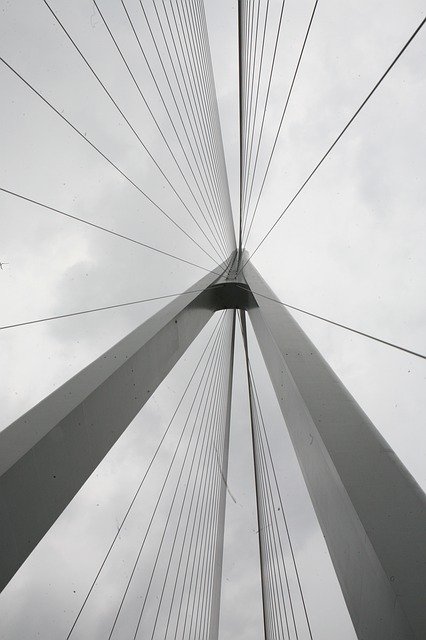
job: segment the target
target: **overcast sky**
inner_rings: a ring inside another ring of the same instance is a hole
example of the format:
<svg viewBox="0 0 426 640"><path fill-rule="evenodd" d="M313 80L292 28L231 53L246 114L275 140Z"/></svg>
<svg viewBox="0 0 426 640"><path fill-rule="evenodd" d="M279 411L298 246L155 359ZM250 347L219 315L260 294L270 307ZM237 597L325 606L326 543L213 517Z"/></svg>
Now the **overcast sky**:
<svg viewBox="0 0 426 640"><path fill-rule="evenodd" d="M426 353L424 284L425 262L425 93L426 32L421 32L253 260L280 299L414 350ZM211 332L208 325L0 597L0 639L64 638L127 504ZM425 5L419 0L320 0L305 54L248 247L253 249L422 19ZM7 263L0 272L0 325L182 291L202 276L203 272L0 193L0 261ZM0 64L0 185L133 237L209 268L214 264L8 70ZM0 0L0 54L201 242L199 231L88 71L41 0ZM294 312L296 318L422 487L426 488L425 367L421 360ZM163 305L164 301L0 332L1 350L0 429L12 422ZM229 485L236 502L228 498L221 631L221 639L257 639L261 631L256 529L249 444L246 382L244 377L241 344L238 336L230 460ZM257 347L251 338L252 358L270 433L282 461L280 476L315 639L335 640L356 638ZM171 180L189 200L186 187L90 1L68 3L52 0L52 4L149 148L154 150ZM206 0L205 4L234 213L238 195L238 137L236 1ZM312 0L287 0L259 165L267 158L313 4ZM141 535L143 504L138 507L122 538L117 558L107 570L73 638L103 639ZM118 1L99 2L154 109L167 138L176 141ZM155 57L137 0L127 0L150 58ZM271 0L271 24L265 56L269 68L280 0ZM130 605L126 619L131 629L135 613ZM158 65L154 72L165 86ZM125 625L117 637L127 638ZM152 0L143 0L151 13ZM161 465L152 482L161 478Z"/></svg>

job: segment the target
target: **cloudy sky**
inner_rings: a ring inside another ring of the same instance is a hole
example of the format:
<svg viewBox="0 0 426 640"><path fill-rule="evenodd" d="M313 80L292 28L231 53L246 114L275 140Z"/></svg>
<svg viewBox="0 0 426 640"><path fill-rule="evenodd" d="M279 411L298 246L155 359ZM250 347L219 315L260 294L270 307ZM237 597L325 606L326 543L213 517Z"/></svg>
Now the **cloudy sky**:
<svg viewBox="0 0 426 640"><path fill-rule="evenodd" d="M426 32L421 32L307 187L256 255L253 262L282 300L422 353L426 352L424 291L425 253L425 83ZM207 327L0 597L0 639L64 638L141 475L214 327ZM327 148L422 19L425 5L419 0L320 0L309 40L247 249L253 250ZM0 273L1 325L183 291L204 272L0 193L0 261L7 263ZM27 88L4 64L0 64L0 124L1 186L113 229L208 268L215 264ZM42 1L0 0L0 55L43 94L91 140L202 244L202 235L67 40ZM295 313L299 322L420 484L426 488L425 368L421 360ZM81 369L165 303L161 301L0 332L1 350L0 429L7 425ZM221 638L258 638L261 629L255 519L245 377L236 375L232 421L229 485L236 502L228 498ZM281 480L315 638L352 640L355 636L258 350L251 339L253 362L271 435L281 455ZM53 6L148 147L154 150L166 174L188 201L188 190L112 43L92 2L51 0ZM206 0L205 4L234 214L238 196L238 138L236 1ZM265 166L312 7L312 0L287 0L259 163ZM103 638L140 537L140 506L122 539L122 570L109 567L73 638ZM181 164L184 160L119 1L101 0L100 5ZM127 0L149 59L156 58L137 0ZM271 28L264 58L269 64L281 1L271 0ZM236 371L244 372L240 337L236 349ZM157 64L154 73L167 89ZM151 0L143 4L152 16Z"/></svg>

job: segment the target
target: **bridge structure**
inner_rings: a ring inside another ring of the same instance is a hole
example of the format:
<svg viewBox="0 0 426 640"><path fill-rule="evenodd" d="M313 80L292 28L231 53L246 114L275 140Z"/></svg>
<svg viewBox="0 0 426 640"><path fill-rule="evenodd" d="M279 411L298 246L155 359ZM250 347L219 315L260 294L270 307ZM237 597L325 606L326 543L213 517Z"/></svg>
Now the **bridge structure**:
<svg viewBox="0 0 426 640"><path fill-rule="evenodd" d="M239 2L240 123L240 220L237 244L229 217L223 243L232 249L201 278L58 389L0 433L0 590L8 583L199 334L212 321L215 327L191 379L204 367L188 416L194 408L192 430L179 436L184 454L168 516L153 538L154 571L164 557L164 581L158 606L147 604L153 573L148 583L134 637L167 637L174 627L174 637L219 639L219 629L234 365L235 333L241 331L245 351L258 527L259 561L264 639L301 637L295 619L280 535L287 535L303 610L306 637L314 638L282 503L275 467L280 464L270 446L250 362L251 350L247 322L251 323L286 425L356 633L360 640L421 640L426 637L425 579L426 555L426 503L424 493L290 313L262 278L244 247L244 230L250 234L251 224L243 214L251 183L243 161L250 145L244 137L244 121L256 93L245 95L244 86L254 82L255 66L250 70L250 54L261 3ZM82 611L138 495L139 487L67 637L72 637ZM200 26L202 3L176 3L176 11ZM146 533L109 636L113 636L127 592L147 537ZM175 531L169 531L173 507L178 513ZM205 91L212 92L212 68ZM205 41L199 40L201 55L206 56ZM169 612L160 624L161 605ZM317 6L315 2L302 53ZM211 157L216 157L221 149L211 147ZM210 235L210 245L215 248L217 237ZM213 198L226 197L213 191Z"/></svg>

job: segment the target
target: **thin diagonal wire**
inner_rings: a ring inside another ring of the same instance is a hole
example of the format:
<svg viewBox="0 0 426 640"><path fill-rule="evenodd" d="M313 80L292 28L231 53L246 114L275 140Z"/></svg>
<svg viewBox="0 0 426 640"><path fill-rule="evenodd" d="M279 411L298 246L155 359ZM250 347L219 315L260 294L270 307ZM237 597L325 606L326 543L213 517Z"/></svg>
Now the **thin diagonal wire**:
<svg viewBox="0 0 426 640"><path fill-rule="evenodd" d="M203 52L209 71L208 76L209 91L212 104L218 148L218 153L220 158L223 177L223 182L225 186L225 198L228 204L227 206L229 215L227 219L230 239L232 249L236 250L236 245L235 230L233 221L232 208L229 184L228 173L226 163L220 119L216 88L210 47L207 26L207 22L203 0L198 0L196 6L199 32L204 34L203 43L204 43ZM192 2L190 6L194 7Z"/></svg>
<svg viewBox="0 0 426 640"><path fill-rule="evenodd" d="M100 155L133 186L159 211L177 228L186 236L212 260L218 265L218 262L187 232L149 196L122 170L88 138L50 102L1 56L0 61L35 94L68 125L88 144Z"/></svg>
<svg viewBox="0 0 426 640"><path fill-rule="evenodd" d="M152 26L143 4L142 0L139 0L140 5L154 46L163 71L163 74L167 82L181 123L199 174L203 184L208 199L207 188L204 179L203 173L198 160L181 111L167 72ZM197 150L200 161L202 162L198 141L186 103L176 71L162 23L158 13L158 10L154 0L152 0L155 12L171 67L186 115ZM202 190L197 183L200 194L207 209L209 206L206 201Z"/></svg>
<svg viewBox="0 0 426 640"><path fill-rule="evenodd" d="M254 34L254 43L252 46L253 52L252 61L249 70L248 87L249 85L248 108L248 114L246 126L247 126L245 155L246 159L246 165L244 189L244 196L243 211L245 208L245 204L247 193L247 185L249 170L249 160L248 162L249 150L253 133L254 121L252 125L253 99L254 93L254 80L256 71L257 63L258 40L259 28L260 6L260 0L257 4L256 23Z"/></svg>
<svg viewBox="0 0 426 640"><path fill-rule="evenodd" d="M283 15L285 4L285 0L282 0L282 2L275 39L271 65L269 73L267 86L263 108L260 128L256 148L254 166L252 173L248 200L250 200L253 187L256 169L261 146L262 137L264 129L266 114L268 106L273 74L275 66L277 50L278 50L278 44L281 32ZM248 213L245 207L244 216L246 218Z"/></svg>
<svg viewBox="0 0 426 640"><path fill-rule="evenodd" d="M249 366L250 384L249 389L252 397L253 411L253 436L254 458L259 480L259 484L258 488L261 508L260 512L259 529L259 535L264 538L265 552L267 560L268 587L269 591L271 623L275 637L284 638L284 628L278 592L277 567L277 558L276 541L271 536L272 519L267 508L267 499L265 489L263 469L260 461L257 433L258 416L254 396ZM287 614L285 617L287 624Z"/></svg>
<svg viewBox="0 0 426 640"><path fill-rule="evenodd" d="M250 381L248 342L245 311L240 310L240 317L246 364L250 414L251 432L252 449L254 473L255 485L255 493L258 525L259 531L258 541L259 545L259 553L261 577L262 593L263 623L265 640L268 638L267 627L267 623L265 591L266 583L264 554L265 554L264 544L262 542L263 536L261 535L260 511L259 479L258 474L258 470L256 462L256 456L254 434L254 409L253 396Z"/></svg>
<svg viewBox="0 0 426 640"><path fill-rule="evenodd" d="M215 493L213 489L215 476L214 473L214 449L217 439L210 449L210 457L211 469L208 498L203 505L205 507L202 522L202 527L203 533L200 548L199 560L197 570L200 577L199 584L199 588L197 588L198 580L198 575L195 584L193 605L188 635L188 637L201 637L197 630L197 623L200 611L206 606L205 603L203 584L203 577L205 576L207 565L209 541L211 530L211 515L215 500ZM219 404L221 388L223 391L223 367L225 359L225 352L223 348L222 354L221 371L220 380L221 384L217 390L217 398L215 410L215 419L217 416L217 408ZM196 614L194 636L192 632L193 614L196 609ZM216 418L215 422L216 426L216 435L219 431L219 422Z"/></svg>
<svg viewBox="0 0 426 640"><path fill-rule="evenodd" d="M251 66L251 58L253 38L253 30L254 18L255 2L248 2L247 22L244 46L245 47L244 66L244 84L243 88L244 100L244 116L243 155L244 160L243 167L243 196L242 200L244 204L244 186L246 171L246 154L247 142L248 120L249 99Z"/></svg>
<svg viewBox="0 0 426 640"><path fill-rule="evenodd" d="M195 574L195 578L191 611L189 618L188 631L185 635L185 626L183 632L183 638L190 637L200 637L197 634L197 624L202 605L203 583L204 571L206 563L205 559L208 542L210 511L213 495L212 489L210 490L209 499L205 504L201 522L201 528L202 534L200 538L198 549L199 549L197 566Z"/></svg>
<svg viewBox="0 0 426 640"><path fill-rule="evenodd" d="M205 540L202 549L202 554L204 561L201 571L197 596L198 601L195 609L196 613L194 623L194 637L199 638L203 638L203 622L208 614L208 608L209 596L212 586L211 558L213 550L214 532L214 517L218 502L218 475L211 475L211 486L209 495L210 501L208 505L208 511L206 519L205 534ZM214 458L211 455L212 467ZM189 628L192 629L192 621Z"/></svg>
<svg viewBox="0 0 426 640"><path fill-rule="evenodd" d="M209 137L206 133L206 125L203 117L198 88L198 81L194 73L191 54L189 50L189 46L182 20L180 12L179 5L177 5L178 15L181 27L179 30L177 15L172 2L168 7L170 8L176 34L182 56L182 60L186 73L186 77L188 81L185 85L188 92L189 99L191 99L195 108L197 127L202 145L205 161L209 168L209 173L211 180L211 189L212 197L215 202L215 205L218 211L221 205L217 184L215 180L214 170L209 145ZM163 0L163 7L167 17L170 31L172 35L172 39L177 52L176 38L173 35L173 31L170 20Z"/></svg>
<svg viewBox="0 0 426 640"><path fill-rule="evenodd" d="M203 271L210 272L220 275L220 273L207 268L165 251L148 244L140 241L87 220L41 202L13 191L0 187L0 191L36 205L63 216L109 234L130 242L179 261L203 270Z"/></svg>
<svg viewBox="0 0 426 640"><path fill-rule="evenodd" d="M159 296L123 303L75 312L48 317L6 325L0 326L0 330L4 330L24 326L31 325L54 320L94 313L100 311L114 309L163 299L196 293L202 293L204 289L188 291Z"/></svg>
<svg viewBox="0 0 426 640"><path fill-rule="evenodd" d="M176 97L175 92L170 81L168 73L165 66L164 61L157 43L157 39L154 35L153 29L147 13L141 0L139 0L141 9L150 34L151 40L153 44L165 78L167 83L187 141L190 147L194 162L205 190L206 188L204 179L197 156L195 152L193 144L183 117L182 112ZM180 86L176 73L175 67L170 55L170 51L161 22L159 21L160 28L175 78L177 86L181 96L183 106L187 115L188 122L200 157L200 153L197 138L195 134L191 119L189 116L187 107ZM209 206L198 182L196 182L199 192L205 207L208 212L210 217L214 216L213 209L209 209ZM159 19L157 8L154 2L154 8L158 21Z"/></svg>
<svg viewBox="0 0 426 640"><path fill-rule="evenodd" d="M209 550L209 554L207 558L204 573L204 586L202 598L202 603L200 607L199 624L196 620L195 631L198 637L207 637L209 621L211 616L211 612L214 583L214 553L218 532L218 517L220 502L220 475L216 472L216 477L212 479L211 500L211 504L209 522L207 529L209 533L209 539L206 546ZM197 624L199 630L197 633Z"/></svg>
<svg viewBox="0 0 426 640"><path fill-rule="evenodd" d="M244 144L243 140L244 132L244 98L243 85L244 81L243 48L245 46L243 42L243 34L244 30L243 21L243 1L239 0L238 5L238 53L239 85L239 215L238 238L238 267L240 266L240 262L242 251L242 240L243 194L244 154L243 156Z"/></svg>
<svg viewBox="0 0 426 640"><path fill-rule="evenodd" d="M268 530L268 535L273 538L274 553L276 561L275 563L279 577L276 581L279 584L280 588L288 636L290 637L287 609L285 603L285 597L283 589L283 581L280 572L278 557L278 550L276 538L278 538L279 551L284 572L285 581L292 619L296 637L296 640L298 640L298 633L289 581L285 557L279 532L278 522L275 510L273 506L273 497L269 474L266 464L266 460L260 434L258 409L256 407L257 431L257 438L259 455L262 471L264 485L265 501L267 512L267 517L271 523L271 527ZM250 367L251 376L252 372Z"/></svg>
<svg viewBox="0 0 426 640"><path fill-rule="evenodd" d="M286 514L283 503L276 472L268 437L265 422L255 379L250 364L253 386L260 417L260 422L269 457L274 478L274 481L280 505L280 507L288 541L296 577L303 607L306 621L309 633L310 639L313 640L313 636L305 599L296 560L290 533Z"/></svg>
<svg viewBox="0 0 426 640"><path fill-rule="evenodd" d="M80 48L70 34L58 16L50 6L47 0L43 0L53 17L82 59L103 90L122 117L139 142L178 199L195 222L202 233L215 252L220 257L219 253L207 235L191 212L188 206L183 199L157 161L125 114L92 66Z"/></svg>
<svg viewBox="0 0 426 640"><path fill-rule="evenodd" d="M282 212L259 243L255 248L250 257L245 264L249 261L262 245L270 234L302 191L325 160L366 104L389 73L424 25L426 21L425 17L396 56L369 93L328 149L318 162Z"/></svg>
<svg viewBox="0 0 426 640"><path fill-rule="evenodd" d="M272 83L272 79L275 66L277 50L278 50L278 44L281 32L283 15L284 14L285 0L282 0L281 8L275 40L272 59L268 81L260 128L256 149L254 164L254 167L256 167L258 160L264 128L267 109L269 101L270 91ZM251 194L253 187L255 175L255 169L252 174L249 199L251 198Z"/></svg>
<svg viewBox="0 0 426 640"><path fill-rule="evenodd" d="M189 509L189 513L185 528L176 573L170 604L166 627L164 634L164 638L167 638L173 607L175 599L178 581L179 581L180 571L182 565L190 522L190 517L194 497L194 493L191 498L191 503ZM201 504L204 504L206 493L207 481L206 483L207 474L204 477L203 483L198 493L192 520L192 532L194 531L197 520L197 516L199 509L200 501L201 499ZM185 572L187 572L193 534L191 532L191 540L188 549L188 554ZM206 466L203 463L203 468Z"/></svg>
<svg viewBox="0 0 426 640"><path fill-rule="evenodd" d="M219 486L218 482L220 478L214 463L215 459L215 453L221 433L220 426L224 422L220 418L220 408L224 408L225 378L225 371L226 358L223 356L220 379L221 384L218 390L218 395L213 419L216 425L216 441L211 449L211 454L210 458L212 465L212 469L211 482L209 494L210 500L208 505L206 505L206 518L204 552L202 546L200 556L204 558L199 584L199 588L195 587L198 596L198 604L196 607L196 616L194 626L194 637L201 638L201 624L203 617L207 612L207 606L209 590L209 574L211 577L211 559L214 549L213 544L214 522L214 514L218 504ZM192 621L190 627L189 636L192 637ZM226 337L224 333L224 348L225 346Z"/></svg>
<svg viewBox="0 0 426 640"><path fill-rule="evenodd" d="M226 414L227 390L225 385L222 392L222 399L221 403L222 413L220 417L222 426L220 437L220 443L216 446L220 447L221 453L220 466L218 466L216 473L216 483L214 501L212 505L212 514L209 527L210 539L208 546L210 549L210 557L207 561L205 584L205 596L204 603L201 610L202 614L200 617L200 637L204 632L207 637L211 617L213 602L213 596L215 573L216 554L219 531L219 521L221 505L221 495L222 475L221 470L223 466L223 449L225 437L226 421ZM225 380L225 371L223 374L223 380ZM218 448L215 447L215 453Z"/></svg>
<svg viewBox="0 0 426 640"><path fill-rule="evenodd" d="M220 189L214 169L214 162L211 151L211 137L209 133L206 121L206 114L204 114L202 93L200 90L200 83L193 63L194 57L190 51L190 46L191 40L188 36L187 30L184 26L180 9L179 2L176 6L180 27L180 31L177 22L176 14L172 3L170 3L170 7L176 27L176 31L183 55L184 64L187 72L196 109L199 116L204 143L211 168L212 179L214 187L214 195L218 211L223 207L220 196Z"/></svg>
<svg viewBox="0 0 426 640"><path fill-rule="evenodd" d="M192 577L195 564L196 550L198 549L199 533L201 525L201 516L204 504L204 500L201 500L200 513L198 520L194 518L188 549L188 553L185 571L180 592L181 593L178 611L175 624L174 637L176 640L178 632L185 590L189 568L190 563L192 564L191 581L188 590L188 599L190 598L192 582ZM170 614L169 616L165 636L167 638L170 621ZM191 563L191 552L194 552L193 558ZM197 541L193 544L194 534ZM198 504L200 496L199 494L197 501ZM198 512L198 508L196 508L196 513ZM175 593L175 588L174 590L173 598Z"/></svg>
<svg viewBox="0 0 426 640"><path fill-rule="evenodd" d="M112 625L108 638L110 640L114 631L118 618L120 614L132 580L138 564L142 551L160 502L183 438L194 406L197 400L201 387L204 381L204 386L200 398L198 409L200 408L211 372L214 363L216 346L222 327L221 327L214 340L210 353L199 382L186 418L184 425L163 483L147 528L144 537L140 546L127 583ZM192 440L192 436L194 432L196 421L195 419L188 446L189 447Z"/></svg>
<svg viewBox="0 0 426 640"><path fill-rule="evenodd" d="M284 107L276 133L273 144L264 173L259 192L253 212L247 234L245 240L245 244L247 243L252 227L266 180L281 130L295 82L299 69L305 48L309 35L319 0L315 0L314 6L310 18L301 49L295 69L287 96ZM249 201L247 208L251 205Z"/></svg>
<svg viewBox="0 0 426 640"><path fill-rule="evenodd" d="M265 10L265 15L263 27L261 50L258 71L258 75L256 85L256 95L254 111L252 133L247 163L248 167L247 175L250 174L253 152L253 144L255 137L255 133L257 117L257 114L259 103L260 88L262 75L266 34L269 15L269 10L270 2L267 0ZM246 222L244 218L243 223L243 233L245 228ZM248 210L249 205L249 201L248 199L246 210ZM247 191L248 187L246 184L245 190Z"/></svg>
<svg viewBox="0 0 426 640"><path fill-rule="evenodd" d="M306 315L310 316L359 335L404 352L422 359L426 359L426 355L420 353L382 339L367 333L360 331L327 318L318 315L308 311L281 301L272 297L252 291L254 295L262 297L277 303L287 308L292 309Z"/></svg>
<svg viewBox="0 0 426 640"><path fill-rule="evenodd" d="M243 190L244 184L245 166L246 158L244 153L246 144L247 116L248 102L248 75L250 55L251 34L251 30L254 2L250 0L238 0L237 28L238 38L238 72L239 90L238 94L239 102L239 160L240 164L239 203L239 219L241 215L242 204L244 200L244 194Z"/></svg>
<svg viewBox="0 0 426 640"><path fill-rule="evenodd" d="M203 633L208 637L210 625L213 604L215 572L218 560L217 556L218 546L218 538L220 534L220 517L222 506L222 481L226 483L222 472L224 461L226 441L227 423L229 395L229 384L232 373L232 365L234 342L234 321L235 309L232 313L228 313L229 322L226 355L232 350L231 360L228 355L223 368L222 379L223 383L221 400L219 405L221 410L218 414L218 419L221 425L221 430L215 448L217 466L216 479L216 497L213 509L214 518L212 523L209 527L212 533L210 545L211 550L208 571L210 576L209 583L209 588L206 592L206 599L202 609L203 614L200 621L200 629L199 636L202 637Z"/></svg>
<svg viewBox="0 0 426 640"><path fill-rule="evenodd" d="M204 183L206 191L212 210L216 210L212 200L212 192L211 176L209 172L205 149L203 144L198 117L194 110L194 106L190 94L186 77L184 72L175 37L165 3L163 1L163 9L171 39L171 41L176 58L177 65L180 73L182 82L179 81L177 74L175 62L174 62L157 7L153 0L153 4L157 18L170 61L176 80L188 120L190 124L199 155L207 181L207 185ZM186 93L186 99L183 95L181 85L182 83ZM187 104L190 106L191 116L188 112ZM196 132L195 134L193 124L195 125Z"/></svg>
<svg viewBox="0 0 426 640"><path fill-rule="evenodd" d="M259 520L259 536L262 536L264 548L265 548L266 568L265 572L267 582L266 586L268 595L268 609L269 619L268 621L271 638L281 638L284 640L284 630L282 626L280 630L280 621L276 601L275 582L273 576L272 555L271 542L269 534L270 522L267 520L265 512L265 498L262 491L260 498L261 510L261 514ZM259 472L260 479L262 477ZM262 486L262 479L260 483ZM261 487L260 485L259 492Z"/></svg>
<svg viewBox="0 0 426 640"><path fill-rule="evenodd" d="M246 18L245 41L243 44L244 48L243 69L243 77L244 81L243 90L243 103L244 107L243 130L242 142L243 144L242 159L243 157L242 170L241 201L241 238L244 219L245 188L247 172L247 152L248 142L249 120L249 95L251 88L250 78L251 74L251 56L253 36L254 13L255 3L249 2Z"/></svg>
<svg viewBox="0 0 426 640"><path fill-rule="evenodd" d="M185 542L185 535L188 528L192 513L192 506L194 501L201 468L207 473L206 462L210 440L213 436L212 429L212 421L210 421L210 427L205 426L203 440L200 447L200 452L195 472L188 510L186 520L185 530L182 541L182 549ZM172 546L169 553L168 561L163 581L151 636L151 640L153 640L155 633L170 570L179 533L180 526L182 519L187 493L189 489L191 471L190 471L184 495L182 499L182 506L179 514L179 518L175 527L175 531ZM213 396L211 396L210 403L210 409L213 402Z"/></svg>
<svg viewBox="0 0 426 640"><path fill-rule="evenodd" d="M192 564L191 578L188 589L188 595L186 613L187 616L189 603L191 599L192 581L194 575L195 565L196 567L196 585L198 581L199 570L202 557L201 547L204 536L206 519L207 505L207 501L201 504L200 514L197 525L197 531L196 540L194 546L194 552ZM182 633L182 638L191 637L191 633L185 634L187 618L185 617L184 625ZM192 611L194 610L197 591L196 586L194 588L194 595L192 599L193 604ZM192 616L191 618L191 625L192 623ZM198 560L196 559L198 554ZM202 532L200 536L200 531Z"/></svg>
<svg viewBox="0 0 426 640"><path fill-rule="evenodd" d="M207 74L207 66L206 61L201 58L200 34L195 27L195 22L194 13L190 11L188 5L182 5L182 11L183 19L185 26L183 33L188 35L188 41L190 48L191 55L190 59L194 62L193 67L197 83L200 102L200 106L203 110L206 133L212 169L217 187L219 200L221 205L219 210L220 216L218 222L226 246L229 252L230 248L229 239L226 234L225 215L225 211L226 203L224 197L224 189L219 168L219 160L217 154L217 150L214 127L213 126L211 105L205 79Z"/></svg>
<svg viewBox="0 0 426 640"><path fill-rule="evenodd" d="M209 201L214 210L217 206L217 203L212 202L215 200L211 172L206 154L205 144L203 143L202 136L201 125L198 114L194 110L195 101L193 96L191 96L191 92L192 86L188 87L189 77L188 78L188 82L182 66L186 66L182 46L181 47L181 51L183 59L183 65L178 50L177 44L165 2L163 0L163 9L171 39L182 81L186 92L187 100L183 102L185 105L186 101L190 108L193 122L197 130L201 147L201 160L206 174L208 187ZM155 8L159 22L161 24L157 9ZM168 47L169 55L171 55L170 51ZM161 28L164 34L162 27Z"/></svg>
<svg viewBox="0 0 426 640"><path fill-rule="evenodd" d="M174 130L175 134L179 139L182 149L184 145L181 143L179 134L176 128L172 117L154 73L136 30L132 19L123 0L120 0L125 13L140 50L150 73L158 94ZM221 246L219 236L215 235L215 232L210 225L198 201L192 188L187 180L185 180L188 188L197 205L197 207L208 227L210 234L215 238L219 248L219 252L216 248L215 250L220 256L220 251L224 250L226 254L226 248ZM183 204L191 217L213 248L214 246L197 220L184 202Z"/></svg>
<svg viewBox="0 0 426 640"><path fill-rule="evenodd" d="M94 578L80 608L68 633L66 640L69 640L90 596L101 573L108 559L128 517L138 496L148 474L166 437L183 402L194 378L214 337L218 332L220 328L220 323L224 321L224 313L222 313L215 325L188 382L164 433L134 494L106 553Z"/></svg>
<svg viewBox="0 0 426 640"><path fill-rule="evenodd" d="M252 385L248 352L248 340L245 317L241 311L241 328L243 336L247 373L251 423L252 447L255 477L256 497L258 512L258 528L262 583L264 589L268 596L264 601L265 638L273 637L284 638L284 634L280 610L277 606L277 593L274 558L269 530L271 523L267 517L265 509L265 495L263 489L263 481L258 464L259 460L256 433L257 414ZM281 621L281 631L278 629Z"/></svg>
<svg viewBox="0 0 426 640"><path fill-rule="evenodd" d="M201 525L201 521L204 504L202 500L198 518L194 518L191 531L191 535L188 547L188 553L182 585L180 591L181 595L180 598L179 607L175 623L174 638L176 640L180 622L180 617L182 609L183 600L185 592L186 582L190 564L191 564L194 570L195 553L198 546L199 533ZM170 619L171 615L169 614L165 636L165 640L167 638L169 627L170 629ZM176 592L176 583L173 594L173 600ZM190 592L188 589L188 599L190 596ZM197 505L200 498L200 494L197 500ZM191 563L191 554L194 553ZM195 534L195 545L193 542ZM196 515L198 512L196 509Z"/></svg>
<svg viewBox="0 0 426 640"><path fill-rule="evenodd" d="M100 10L98 5L97 0L93 0L94 4L111 39L127 70L151 117L173 160L178 170L189 190L193 193L185 174L162 129L151 107L145 97L136 78L129 65L104 15ZM196 179L186 151L182 142L178 134L171 116L160 92L160 97L162 100L168 116L177 137L179 144L192 175L193 175L195 181Z"/></svg>
<svg viewBox="0 0 426 640"><path fill-rule="evenodd" d="M199 3L191 3L186 7L191 14L188 18L190 26L192 25L194 39L196 43L195 50L199 68L202 87L202 95L205 96L206 108L208 115L208 122L215 162L214 166L220 188L223 205L220 210L222 222L225 233L227 229L229 234L229 221L232 220L232 215L228 182L226 170L224 172L224 162L223 147L221 143L221 135L218 129L217 112L217 104L216 93L213 94L212 85L213 80L211 67L208 54L209 46L207 32L202 29L200 22ZM236 248L230 233L227 237L228 247L231 249Z"/></svg>
<svg viewBox="0 0 426 640"><path fill-rule="evenodd" d="M194 421L194 424L182 464L169 509L167 517L150 577L149 581L141 607L140 612L133 639L136 640L139 630L145 607L152 582L165 538L168 528L171 516L182 478L187 458L188 458L193 436L197 425L199 413L201 409L201 402ZM209 390L204 405L202 416L198 433L194 447L184 495L186 496L190 481L190 477L195 461L199 443L202 432L207 433L201 427L204 421L205 412L211 396L209 396L212 386L215 386L218 375L220 355L216 360L214 371L209 386Z"/></svg>
<svg viewBox="0 0 426 640"><path fill-rule="evenodd" d="M206 106L206 97L201 85L202 75L198 66L198 62L199 58L195 44L194 32L192 22L192 18L188 15L189 21L188 25L187 15L184 9L183 5L176 4L176 14L173 8L173 3L171 3L171 8L176 27L176 31L183 51L187 54L184 58L188 76L195 98L195 105L200 118L200 122L203 136L209 161L211 167L215 190L215 197L217 202L218 210L222 209L224 205L221 196L221 191L216 170L215 160L212 148L212 143L213 137L209 129L209 115ZM190 34L189 23L191 26L191 32ZM179 21L180 29L177 23Z"/></svg>
<svg viewBox="0 0 426 640"><path fill-rule="evenodd" d="M198 580L199 566L202 555L201 550L201 546L203 538L203 534L199 535L201 530L202 532L204 519L202 515L203 513L204 505L202 504L199 521L198 520L195 544L192 546L192 538L191 541L190 546L194 548L190 579L187 591L187 600L185 610L185 615L183 623L182 638L185 639L191 633L185 634L188 619L189 605L192 598L192 606L194 609L195 603L195 599L197 591L196 586ZM185 590L187 572L185 573L184 584L181 593L178 615L175 628L175 634L174 636L176 639L179 626L180 618ZM192 588L195 573L196 579L194 590Z"/></svg>

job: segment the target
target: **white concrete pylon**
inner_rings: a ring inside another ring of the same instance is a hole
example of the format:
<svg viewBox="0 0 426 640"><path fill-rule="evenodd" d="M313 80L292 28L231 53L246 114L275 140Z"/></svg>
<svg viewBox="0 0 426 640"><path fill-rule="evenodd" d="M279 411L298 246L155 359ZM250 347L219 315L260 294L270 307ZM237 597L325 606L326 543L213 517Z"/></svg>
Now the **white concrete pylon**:
<svg viewBox="0 0 426 640"><path fill-rule="evenodd" d="M236 254L232 254L221 278L214 272L210 273L31 410L0 433L0 590L5 586L194 339L216 311L225 308L242 308L247 310L263 355L284 417L358 637L363 640L424 640L426 636L425 576L426 558L426 502L423 492L286 309L272 300L274 294L244 255L244 273L236 274ZM220 570L216 572L209 640L217 639L220 599ZM222 534L217 547L217 559L222 556L225 492L223 488L220 522ZM231 398L229 385L228 406Z"/></svg>

